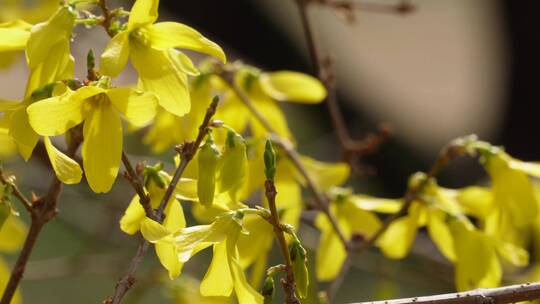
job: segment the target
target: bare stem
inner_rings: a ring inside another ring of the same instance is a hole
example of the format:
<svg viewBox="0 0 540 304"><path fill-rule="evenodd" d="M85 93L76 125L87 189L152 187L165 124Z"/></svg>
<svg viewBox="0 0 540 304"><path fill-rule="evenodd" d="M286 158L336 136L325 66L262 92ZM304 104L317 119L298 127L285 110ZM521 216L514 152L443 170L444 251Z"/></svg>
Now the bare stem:
<svg viewBox="0 0 540 304"><path fill-rule="evenodd" d="M199 132L195 142L187 142L176 148L181 157L181 161L175 172L173 177L155 214L156 221L162 222L165 208L171 197L185 169L196 153L202 141L206 135L212 117L216 111L219 99L215 98L207 110L204 119L199 128ZM149 247L149 242L144 239L139 246L136 254L131 261L126 273L116 284L114 295L103 301L106 304L116 304L120 303L125 295L135 282L135 275L147 252ZM136 174L131 166L131 170ZM144 198L139 195L141 200ZM146 196L143 189L144 196Z"/></svg>
<svg viewBox="0 0 540 304"><path fill-rule="evenodd" d="M125 176L130 184L134 189L139 197L139 202L143 207L147 216L152 219L157 220L156 215L151 205L151 201L149 197L144 190L144 186L137 173L134 169L128 157L124 151L122 153L122 161L126 169Z"/></svg>
<svg viewBox="0 0 540 304"><path fill-rule="evenodd" d="M277 193L275 185L271 180L266 180L265 185L265 194L268 201L271 214L270 222L273 226L274 232L280 248L283 257L285 261L285 266L287 275L285 279L281 282L286 295L286 304L300 304L300 302L296 296L296 285L292 266L292 262L283 230L282 230L277 209L275 200Z"/></svg>
<svg viewBox="0 0 540 304"><path fill-rule="evenodd" d="M442 304L500 304L515 303L523 301L532 301L540 298L540 282L529 283L507 286L498 288L480 289L462 292L420 297L408 298L370 302L355 303L359 304Z"/></svg>

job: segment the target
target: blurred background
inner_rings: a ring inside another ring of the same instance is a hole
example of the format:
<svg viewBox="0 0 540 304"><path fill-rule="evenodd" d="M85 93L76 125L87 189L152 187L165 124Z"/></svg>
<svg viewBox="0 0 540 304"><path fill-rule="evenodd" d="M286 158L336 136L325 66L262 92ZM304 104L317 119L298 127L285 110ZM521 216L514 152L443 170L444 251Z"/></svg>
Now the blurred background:
<svg viewBox="0 0 540 304"><path fill-rule="evenodd" d="M538 73L540 66L540 19L536 17L540 7L539 1L465 0L414 0L415 12L405 15L356 12L353 25L332 9L314 5L309 11L321 52L331 57L337 80L339 101L352 137L361 138L384 122L392 124L394 133L377 154L366 157L363 162L375 169L376 175L354 177L349 184L358 192L397 198L405 192L407 177L416 171L426 171L441 147L455 137L475 133L485 140L504 146L511 155L526 160L540 160L540 142L534 134L540 115ZM127 183L119 177L112 193L96 196L84 185L67 188L61 202L59 217L47 226L33 254L22 288L26 303L98 303L111 293L115 281L125 270L137 245L134 238L125 236L119 231L117 222L130 199L126 194L132 192ZM179 1L161 0L161 20L174 20L193 26L223 47L231 60L239 59L267 70L295 70L312 73L298 12L292 0ZM387 260L374 249L356 261L337 299L338 303L428 294L454 291L452 267L438 253L429 240L419 236L412 255L403 261ZM284 104L285 109L302 153L326 161L339 161L338 146L325 106ZM125 303L153 303L171 295L170 290L155 283L162 280L163 271L156 267L156 258L147 258L140 280ZM4 165L10 172L14 172L25 190L44 191L50 178L37 156L30 161L31 170L18 158ZM445 187L456 187L481 182L484 174L474 161L459 159L444 171L439 181ZM0 71L0 97L5 98L21 98L26 72L22 60ZM85 43L73 45L74 56L81 61L90 47L98 54L108 41L105 33L99 28L91 31L79 29L76 39ZM126 141L126 150L136 159L152 161L148 148L140 145L140 135L134 134ZM187 265L185 272L200 273L210 258L206 255ZM318 234L303 226L308 246L316 247ZM128 72L117 83L134 83L135 75ZM172 152L155 158L170 163ZM9 5L10 0L0 0L0 11ZM374 0L370 2L393 4L395 0ZM78 77L84 77L84 65L79 65ZM131 1L115 1L128 7Z"/></svg>

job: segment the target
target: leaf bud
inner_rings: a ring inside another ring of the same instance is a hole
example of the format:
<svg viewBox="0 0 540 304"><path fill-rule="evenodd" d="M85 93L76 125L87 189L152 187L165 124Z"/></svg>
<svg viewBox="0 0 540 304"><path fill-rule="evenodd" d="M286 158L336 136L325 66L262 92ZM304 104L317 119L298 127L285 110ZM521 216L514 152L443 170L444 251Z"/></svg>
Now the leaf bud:
<svg viewBox="0 0 540 304"><path fill-rule="evenodd" d="M261 292L264 298L264 304L269 304L273 303L273 299L275 291L275 285L273 277L269 276L268 276L265 281Z"/></svg>
<svg viewBox="0 0 540 304"><path fill-rule="evenodd" d="M219 157L219 151L212 138L209 132L208 138L197 154L197 158L199 169L199 173L197 183L197 192L200 203L206 206L211 206L213 202L215 192L216 174Z"/></svg>
<svg viewBox="0 0 540 304"><path fill-rule="evenodd" d="M297 286L297 292L299 297L303 299L307 297L309 281L309 275L307 265L307 253L298 240L294 240L289 247L289 252L291 257L293 270L295 279Z"/></svg>
<svg viewBox="0 0 540 304"><path fill-rule="evenodd" d="M271 141L267 139L265 146L264 158L266 179L272 181L274 181L276 170L276 154Z"/></svg>

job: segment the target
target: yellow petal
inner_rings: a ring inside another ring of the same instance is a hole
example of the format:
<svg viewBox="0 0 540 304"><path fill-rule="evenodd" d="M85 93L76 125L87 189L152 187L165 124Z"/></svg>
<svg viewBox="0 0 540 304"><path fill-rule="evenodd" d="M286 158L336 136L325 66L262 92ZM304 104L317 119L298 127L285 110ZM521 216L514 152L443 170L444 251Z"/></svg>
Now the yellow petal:
<svg viewBox="0 0 540 304"><path fill-rule="evenodd" d="M155 246L156 255L165 269L167 269L169 277L171 280L179 276L183 267L183 263L180 262L177 257L176 247L172 244L168 243L156 243Z"/></svg>
<svg viewBox="0 0 540 304"><path fill-rule="evenodd" d="M166 216L163 224L168 230L173 231L177 231L186 226L186 223L182 206L177 200L173 198L168 203L165 210L165 214Z"/></svg>
<svg viewBox="0 0 540 304"><path fill-rule="evenodd" d="M24 160L28 160L30 157L38 141L39 137L29 124L28 120L28 116L25 108L21 107L10 115L11 121L10 123L9 134L15 141L18 149L20 153Z"/></svg>
<svg viewBox="0 0 540 304"><path fill-rule="evenodd" d="M149 218L145 217L145 218L141 223L141 232L144 238L150 242L154 243L162 240L166 238L171 236L173 232L168 229L163 225Z"/></svg>
<svg viewBox="0 0 540 304"><path fill-rule="evenodd" d="M238 237L237 244L240 257L239 262L243 269L246 268L252 264L262 255L266 255L272 244L273 236L273 228L268 222L257 215L246 215L243 221L244 227L249 233L248 235L242 234Z"/></svg>
<svg viewBox="0 0 540 304"><path fill-rule="evenodd" d="M190 111L190 98L187 81L187 76L176 68L169 56L168 52L156 50L142 46L137 46L132 48L132 62L139 75L140 81L144 89L155 94L159 97L159 104L168 111L178 116L182 116Z"/></svg>
<svg viewBox="0 0 540 304"><path fill-rule="evenodd" d="M484 234L478 231L466 228L461 222L454 221L451 226L453 234L455 238L456 262L455 268L456 286L459 291L470 290L478 288L490 288L497 287L500 282L502 274L502 269L496 254L493 240Z"/></svg>
<svg viewBox="0 0 540 304"><path fill-rule="evenodd" d="M338 203L337 213L339 218L345 219L348 223L352 232L363 235L365 237L371 237L375 232L379 230L381 223L378 217L373 213L359 208L354 204L348 201L344 201L341 205Z"/></svg>
<svg viewBox="0 0 540 304"><path fill-rule="evenodd" d="M439 210L430 210L428 217L427 228L430 236L433 241L441 252L446 257L451 261L455 261L456 257L455 254L453 237L449 228L446 222L446 214Z"/></svg>
<svg viewBox="0 0 540 304"><path fill-rule="evenodd" d="M40 64L51 54L52 49L59 41L63 40L67 41L70 37L75 19L75 14L67 7L61 7L47 22L38 24L33 27L26 48L28 65L32 70Z"/></svg>
<svg viewBox="0 0 540 304"><path fill-rule="evenodd" d="M0 251L5 252L15 252L19 250L22 246L24 242L27 232L26 226L18 216L10 215L6 220L0 230Z"/></svg>
<svg viewBox="0 0 540 304"><path fill-rule="evenodd" d="M392 199L378 198L366 195L352 195L347 198L349 200L359 208L368 211L372 211L380 213L396 213L401 207L403 203L401 199Z"/></svg>
<svg viewBox="0 0 540 304"><path fill-rule="evenodd" d="M117 176L121 158L123 137L121 121L114 109L104 101L99 101L94 107L92 111L88 116L85 122L83 130L84 141L82 147L83 166L85 174L91 189L97 193L109 192Z"/></svg>
<svg viewBox="0 0 540 304"><path fill-rule="evenodd" d="M53 145L48 137L44 137L44 142L45 146L49 159L57 177L61 181L65 184L75 184L79 183L82 177L82 171L78 163L64 154L60 151Z"/></svg>
<svg viewBox="0 0 540 304"><path fill-rule="evenodd" d="M180 48L200 52L218 58L224 63L226 62L226 57L222 49L215 43L206 38L193 28L183 24L175 22L161 22L151 25L148 31L149 39L152 47L157 49Z"/></svg>
<svg viewBox="0 0 540 304"><path fill-rule="evenodd" d="M201 295L206 297L211 296L230 296L233 290L233 282L230 268L229 267L227 252L227 242L223 242L213 246L213 257L210 265L200 285L200 291Z"/></svg>
<svg viewBox="0 0 540 304"><path fill-rule="evenodd" d="M522 227L532 222L536 217L538 210L538 204L531 183L526 174L519 170L512 169L509 164L509 157L502 153L490 157L487 161L487 169L493 180L493 184L494 202L505 210L505 213L509 214L517 227Z"/></svg>
<svg viewBox="0 0 540 304"><path fill-rule="evenodd" d="M259 79L261 86L265 93L274 99L282 101L291 101L305 103L318 103L323 101L327 94L324 86L319 80L309 75L292 71L278 71L280 72L266 73L261 74Z"/></svg>
<svg viewBox="0 0 540 304"><path fill-rule="evenodd" d="M146 215L145 211L139 201L139 196L134 196L125 212L120 221L121 230L128 234L132 235L136 233L136 232L140 230L141 222L145 219Z"/></svg>
<svg viewBox="0 0 540 304"><path fill-rule="evenodd" d="M289 140L293 140L293 136L288 126L287 120L282 110L276 102L270 99L266 98L253 98L256 108L262 113L264 113L264 115L267 120L277 134ZM255 119L251 119L251 122L254 136L258 138L265 138L268 136L269 132L259 121Z"/></svg>
<svg viewBox="0 0 540 304"><path fill-rule="evenodd" d="M515 266L522 267L527 266L529 262L529 254L526 250L511 243L502 241L498 241L496 245L497 250L500 255L505 259Z"/></svg>
<svg viewBox="0 0 540 304"><path fill-rule="evenodd" d="M326 191L332 187L343 184L348 178L350 173L350 169L348 165L344 163L328 163L319 161L302 155L301 160L309 174L313 177L315 183L321 191Z"/></svg>
<svg viewBox="0 0 540 304"><path fill-rule="evenodd" d="M182 52L178 51L174 49L169 49L168 52L171 60L180 71L191 76L196 76L200 74L199 70L195 67L191 59L186 55Z"/></svg>
<svg viewBox="0 0 540 304"><path fill-rule="evenodd" d="M158 14L159 0L137 0L130 11L130 15L128 23L128 30L132 30L146 25L152 24L158 18Z"/></svg>
<svg viewBox="0 0 540 304"><path fill-rule="evenodd" d="M458 194L457 199L458 203L463 209L465 213L476 217L483 218L487 217L494 209L493 193L488 189L479 187L466 187Z"/></svg>
<svg viewBox="0 0 540 304"><path fill-rule="evenodd" d="M321 239L320 239L316 254L316 275L318 280L323 281L328 281L332 280L336 277L347 254L346 250L340 239L334 231L332 226L325 216L319 214L315 223L321 232ZM338 223L343 232L349 235L350 233L348 224L342 220Z"/></svg>
<svg viewBox="0 0 540 304"><path fill-rule="evenodd" d="M143 126L150 122L154 118L158 101L156 96L150 93L133 90L129 88L115 88L107 91L106 94L113 105L130 123L136 126Z"/></svg>
<svg viewBox="0 0 540 304"><path fill-rule="evenodd" d="M25 47L30 36L30 32L27 30L19 28L4 28L0 27L0 52L19 50L23 50ZM1 55L3 56L6 54L4 53Z"/></svg>
<svg viewBox="0 0 540 304"><path fill-rule="evenodd" d="M118 75L123 69L126 65L128 61L130 51L129 38L130 31L125 31L119 33L110 40L101 56L100 61L100 72L104 75L114 77Z"/></svg>
<svg viewBox="0 0 540 304"><path fill-rule="evenodd" d="M76 98L82 94L73 94L53 97L39 101L30 105L27 109L30 124L37 133L43 136L56 136L62 134L81 123L86 117L88 113L85 106L86 99ZM89 91L82 88L81 91Z"/></svg>
<svg viewBox="0 0 540 304"><path fill-rule="evenodd" d="M406 256L410 250L416 236L420 214L419 208L413 208L417 210L411 212L406 216L398 219L392 222L387 230L378 240L377 244L385 255L390 258L400 259Z"/></svg>
<svg viewBox="0 0 540 304"><path fill-rule="evenodd" d="M192 179L188 178L181 178L177 185L177 186L174 193L177 199L184 201L197 201L197 180Z"/></svg>
<svg viewBox="0 0 540 304"><path fill-rule="evenodd" d="M264 300L263 296L256 291L247 281L243 270L239 262L239 256L238 251L236 246L236 242L235 235L237 238L238 234L228 237L226 242L227 246L227 250L229 266L232 276L234 284L234 290L239 304L263 304Z"/></svg>

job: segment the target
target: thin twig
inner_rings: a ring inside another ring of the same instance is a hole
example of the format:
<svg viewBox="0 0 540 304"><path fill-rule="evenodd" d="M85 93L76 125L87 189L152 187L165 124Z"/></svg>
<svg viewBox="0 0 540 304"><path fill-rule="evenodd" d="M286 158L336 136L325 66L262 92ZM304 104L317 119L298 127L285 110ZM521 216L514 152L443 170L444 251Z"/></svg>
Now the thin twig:
<svg viewBox="0 0 540 304"><path fill-rule="evenodd" d="M114 33L111 30L111 26L112 16L107 5L106 0L98 0L98 4L103 14L103 21L100 23L110 37L114 37Z"/></svg>
<svg viewBox="0 0 540 304"><path fill-rule="evenodd" d="M366 241L360 244L360 246L356 248L352 246L351 247L344 262L341 267L337 276L330 285L327 291L328 300L331 302L334 298L342 284L346 275L347 274L355 254L359 254L365 251L375 244L394 221L406 215L411 205L423 191L428 184L447 164L451 160L464 152L462 147L450 144L441 151L437 159L428 172L425 178L420 181L417 185L409 188L404 196L404 201L402 206L398 212L393 214L385 220L379 229Z"/></svg>
<svg viewBox="0 0 540 304"><path fill-rule="evenodd" d="M187 142L178 147L177 150L181 157L181 161L175 172L173 177L168 187L157 211L155 215L158 221L162 223L164 211L185 169L196 153L202 141L206 135L212 117L216 111L218 103L218 99L216 96L207 110L203 121L199 128L199 132L195 141L196 142ZM103 301L106 304L116 304L120 303L125 295L133 285L135 282L135 275L149 248L149 242L144 239L139 246L136 254L130 263L128 270L124 276L118 280L115 289L114 295Z"/></svg>
<svg viewBox="0 0 540 304"><path fill-rule="evenodd" d="M540 298L540 282L528 283L488 289L478 289L469 291L428 296L409 298L398 299L370 302L361 302L355 304L441 304L500 304L515 303L523 301L532 301Z"/></svg>
<svg viewBox="0 0 540 304"><path fill-rule="evenodd" d="M5 185L10 185L13 195L18 198L18 199L29 213L32 214L33 210L31 201L21 192L16 184L12 181L5 178L2 167L0 165L0 182Z"/></svg>
<svg viewBox="0 0 540 304"><path fill-rule="evenodd" d="M144 186L137 173L134 169L128 157L124 151L122 153L122 161L126 170L125 175L124 175L130 184L134 189L139 197L140 203L144 209L147 216L152 219L156 220L158 219L152 207L150 197L145 193Z"/></svg>
<svg viewBox="0 0 540 304"><path fill-rule="evenodd" d="M300 302L296 296L296 284L293 270L291 257L288 248L284 233L280 222L275 200L277 193L274 182L270 180L266 180L265 185L265 193L269 206L272 217L270 219L273 226L274 232L280 248L283 257L285 261L285 267L287 275L286 278L281 281L283 287L286 295L286 304L300 304Z"/></svg>
<svg viewBox="0 0 540 304"><path fill-rule="evenodd" d="M57 206L58 199L62 191L62 183L53 171L53 179L46 194L30 202L26 198L25 207L28 203L31 208L29 211L31 215L31 224L22 249L11 273L10 277L3 294L0 304L9 304L11 301L24 274L25 269L38 237L45 224L46 224L55 217L58 211ZM67 157L73 158L82 141L81 128L75 128L69 131L72 132L71 140L68 145Z"/></svg>

